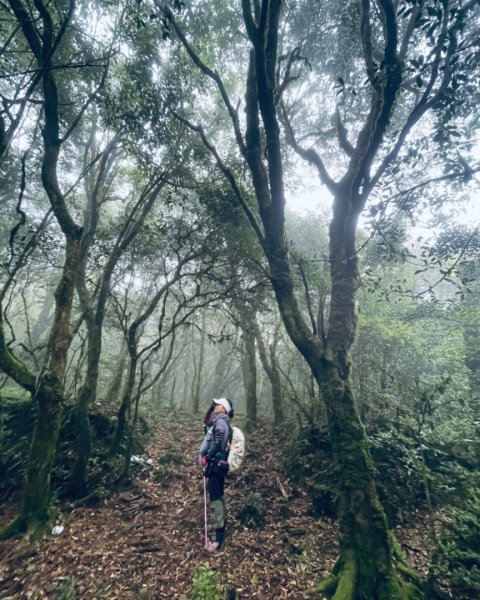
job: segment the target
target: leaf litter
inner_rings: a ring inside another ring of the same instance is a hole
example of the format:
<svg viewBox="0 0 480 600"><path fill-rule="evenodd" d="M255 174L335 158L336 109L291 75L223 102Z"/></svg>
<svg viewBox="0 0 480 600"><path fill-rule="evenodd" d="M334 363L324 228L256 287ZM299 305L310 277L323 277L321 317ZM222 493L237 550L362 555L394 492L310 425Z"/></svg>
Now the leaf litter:
<svg viewBox="0 0 480 600"><path fill-rule="evenodd" d="M221 552L210 555L203 548L203 484L201 471L197 465L197 452L203 432L201 424L183 431L181 438L164 425L159 428L157 442L147 448L147 458L132 465L136 485L105 500L100 508L79 507L61 514L54 525L64 527L62 534L50 535L40 542L28 544L23 540L8 540L0 543L0 598L15 600L53 598L131 600L187 599L196 567L207 562L217 574L223 590L238 599L275 600L285 598L294 600L308 597L306 593L330 572L338 556L337 525L332 521L311 516L309 499L305 492L291 485L279 468L280 449L270 429L264 428L250 439L244 464L239 472L228 476L225 489L227 512L227 540ZM428 568L430 542L426 533L425 516L418 512L413 525L398 527L395 533L406 549L408 562L423 575ZM237 516L246 497L253 493L261 500L265 520L261 529L251 529L243 525ZM0 527L14 515L14 506L2 506ZM162 458L174 448L179 459L166 467Z"/></svg>

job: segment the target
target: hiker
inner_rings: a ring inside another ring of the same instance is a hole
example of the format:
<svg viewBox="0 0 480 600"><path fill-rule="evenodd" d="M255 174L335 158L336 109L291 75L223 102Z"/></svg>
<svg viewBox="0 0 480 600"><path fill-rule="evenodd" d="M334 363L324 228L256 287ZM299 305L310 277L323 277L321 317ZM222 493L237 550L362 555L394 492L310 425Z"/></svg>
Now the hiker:
<svg viewBox="0 0 480 600"><path fill-rule="evenodd" d="M226 398L214 399L204 421L206 425L213 422L212 427L205 436L200 449L200 463L204 470L204 477L208 478L209 513L208 534L208 540L206 540L206 548L209 552L213 552L221 547L225 536L225 517L224 490L225 478L228 468L227 460L228 456L227 446L230 432L229 420L233 417L233 410L230 401ZM222 466L227 465L224 471Z"/></svg>

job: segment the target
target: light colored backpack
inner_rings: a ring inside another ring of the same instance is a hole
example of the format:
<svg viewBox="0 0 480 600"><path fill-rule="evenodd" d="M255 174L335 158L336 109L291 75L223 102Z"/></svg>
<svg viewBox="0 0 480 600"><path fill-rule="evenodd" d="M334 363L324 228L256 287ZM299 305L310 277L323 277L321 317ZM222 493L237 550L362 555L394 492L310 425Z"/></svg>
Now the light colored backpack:
<svg viewBox="0 0 480 600"><path fill-rule="evenodd" d="M225 450L228 454L228 462L229 468L228 470L233 472L237 470L241 467L245 453L245 438L243 432L238 427L229 425L229 434ZM204 454L213 435L214 429L214 424L207 432L202 442L199 453L199 464L200 464L202 454Z"/></svg>
<svg viewBox="0 0 480 600"><path fill-rule="evenodd" d="M230 428L229 440L230 448L229 446L228 462L230 467L230 471L234 471L238 470L241 466L244 458L245 452L245 438L243 432L237 427L235 426Z"/></svg>

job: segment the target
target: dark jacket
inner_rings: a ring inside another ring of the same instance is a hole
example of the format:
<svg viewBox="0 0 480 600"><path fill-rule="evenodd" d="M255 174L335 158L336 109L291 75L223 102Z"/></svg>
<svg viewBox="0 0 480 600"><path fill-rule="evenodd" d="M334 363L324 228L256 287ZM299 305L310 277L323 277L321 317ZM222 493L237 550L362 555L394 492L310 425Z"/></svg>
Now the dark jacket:
<svg viewBox="0 0 480 600"><path fill-rule="evenodd" d="M212 427L205 436L200 449L200 456L205 455L208 461L218 453L225 450L228 442L229 431L230 431L228 414L222 413L216 417Z"/></svg>

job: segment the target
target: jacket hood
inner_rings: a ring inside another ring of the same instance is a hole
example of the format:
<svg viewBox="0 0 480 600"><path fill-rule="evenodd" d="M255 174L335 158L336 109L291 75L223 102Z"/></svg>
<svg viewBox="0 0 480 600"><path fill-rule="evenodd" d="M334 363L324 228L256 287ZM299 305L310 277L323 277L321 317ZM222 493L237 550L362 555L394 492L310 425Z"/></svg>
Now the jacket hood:
<svg viewBox="0 0 480 600"><path fill-rule="evenodd" d="M219 420L223 420L227 421L228 424L230 419L226 413L222 413L215 417L214 422L218 421Z"/></svg>

